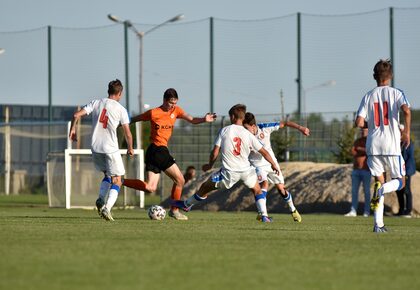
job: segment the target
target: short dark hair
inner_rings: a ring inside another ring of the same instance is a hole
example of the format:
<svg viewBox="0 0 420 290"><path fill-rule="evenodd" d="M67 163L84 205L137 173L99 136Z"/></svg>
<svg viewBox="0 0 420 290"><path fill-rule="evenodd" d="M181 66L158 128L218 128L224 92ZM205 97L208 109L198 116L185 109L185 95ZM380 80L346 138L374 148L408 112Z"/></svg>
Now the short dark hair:
<svg viewBox="0 0 420 290"><path fill-rule="evenodd" d="M233 116L236 119L244 119L245 114L246 110L246 105L242 104L235 104L229 111L229 116Z"/></svg>
<svg viewBox="0 0 420 290"><path fill-rule="evenodd" d="M254 114L250 112L247 112L245 115L245 117L243 122L244 126L246 124L253 126L251 125L256 125L256 120Z"/></svg>
<svg viewBox="0 0 420 290"><path fill-rule="evenodd" d="M109 81L108 88L108 95L115 95L121 93L123 90L123 86L120 80L117 79L110 82Z"/></svg>
<svg viewBox="0 0 420 290"><path fill-rule="evenodd" d="M373 76L375 80L378 82L384 81L392 78L393 76L393 67L391 62L389 59L385 60L380 59L375 65L373 70L374 72Z"/></svg>
<svg viewBox="0 0 420 290"><path fill-rule="evenodd" d="M178 99L178 95L176 90L173 88L168 88L164 93L164 97L163 95L164 100L170 100L172 98Z"/></svg>

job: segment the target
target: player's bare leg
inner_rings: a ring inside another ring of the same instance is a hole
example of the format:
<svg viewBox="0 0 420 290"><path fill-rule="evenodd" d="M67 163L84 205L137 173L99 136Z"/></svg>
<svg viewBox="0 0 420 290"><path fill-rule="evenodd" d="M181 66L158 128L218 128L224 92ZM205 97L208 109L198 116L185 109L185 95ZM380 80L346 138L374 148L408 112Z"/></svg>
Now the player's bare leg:
<svg viewBox="0 0 420 290"><path fill-rule="evenodd" d="M151 171L147 171L147 175L146 180L148 181L144 181L137 179L124 179L123 181L123 185L130 188L149 193L152 193L156 191L158 183L160 178L160 174Z"/></svg>

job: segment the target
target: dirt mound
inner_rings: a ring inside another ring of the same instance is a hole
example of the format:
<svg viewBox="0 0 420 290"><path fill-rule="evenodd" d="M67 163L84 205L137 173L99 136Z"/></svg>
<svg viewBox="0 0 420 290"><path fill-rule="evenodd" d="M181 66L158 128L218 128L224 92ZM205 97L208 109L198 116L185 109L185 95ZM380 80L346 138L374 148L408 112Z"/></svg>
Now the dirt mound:
<svg viewBox="0 0 420 290"><path fill-rule="evenodd" d="M319 163L305 162L289 162L280 164L288 190L292 193L296 207L303 213L312 213L316 212L344 214L349 211L351 204L351 179L352 165L348 164ZM229 190L217 190L209 194L207 201L195 206L195 209L199 209L213 211L256 211L253 194L241 183L239 183ZM267 204L269 212L274 213L285 213L289 212L286 204L274 188L270 187L267 198ZM420 211L420 174L416 173L412 180L413 202L413 211L417 216ZM195 180L186 184L183 193L183 197L191 196L215 169L211 172L204 173ZM386 194L385 203L385 213L392 214L398 211L396 193ZM359 212L361 215L364 201L362 190L359 191ZM163 204L169 207L169 201L167 200Z"/></svg>

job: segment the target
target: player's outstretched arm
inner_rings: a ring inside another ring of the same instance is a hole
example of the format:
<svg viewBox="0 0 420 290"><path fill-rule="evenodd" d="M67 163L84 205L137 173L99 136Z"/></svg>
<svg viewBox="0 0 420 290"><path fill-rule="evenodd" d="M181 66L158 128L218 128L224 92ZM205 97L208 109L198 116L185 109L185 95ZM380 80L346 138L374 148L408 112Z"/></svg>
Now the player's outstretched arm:
<svg viewBox="0 0 420 290"><path fill-rule="evenodd" d="M185 113L180 117L183 119L193 124L198 124L208 122L213 122L216 120L217 116L217 114L215 113L208 113L203 117L201 118L197 117L193 117L186 113Z"/></svg>
<svg viewBox="0 0 420 290"><path fill-rule="evenodd" d="M294 122L290 121L285 121L287 122L282 122L280 123L284 125L281 127L286 127L284 126L290 127L296 129L302 133L303 135L308 136L310 135L310 131L309 128L302 126Z"/></svg>
<svg viewBox="0 0 420 290"><path fill-rule="evenodd" d="M146 121L150 120L150 111L146 111L148 112L145 112L136 116L132 117L131 120L130 124L135 123L141 121Z"/></svg>
<svg viewBox="0 0 420 290"><path fill-rule="evenodd" d="M124 124L122 125L125 138L125 139L127 143L127 153L129 156L133 156L134 154L133 144L133 140L129 125L130 124Z"/></svg>
<svg viewBox="0 0 420 290"><path fill-rule="evenodd" d="M220 151L220 147L216 145L215 145L213 149L210 154L209 161L209 163L202 166L202 170L205 172L211 169L216 161Z"/></svg>
<svg viewBox="0 0 420 290"><path fill-rule="evenodd" d="M277 162L274 161L271 156L268 152L267 150L262 147L258 152L271 164L272 171L273 170L278 176L280 172L280 170L278 166Z"/></svg>
<svg viewBox="0 0 420 290"><path fill-rule="evenodd" d="M73 141L77 141L77 139L76 126L81 117L85 116L87 114L86 110L82 109L78 110L80 111L75 112L72 119L71 124L69 135L69 139Z"/></svg>

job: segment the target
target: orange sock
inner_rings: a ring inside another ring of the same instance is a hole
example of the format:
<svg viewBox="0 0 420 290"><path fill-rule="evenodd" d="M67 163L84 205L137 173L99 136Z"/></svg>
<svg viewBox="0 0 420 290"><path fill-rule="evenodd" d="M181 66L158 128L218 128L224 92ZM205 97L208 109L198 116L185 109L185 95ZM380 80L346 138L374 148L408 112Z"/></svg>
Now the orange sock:
<svg viewBox="0 0 420 290"><path fill-rule="evenodd" d="M179 200L181 199L182 191L182 187L180 187L175 184L174 184L171 191L171 198L174 202L174 200ZM171 206L171 209L174 210L178 210L178 208L176 207Z"/></svg>
<svg viewBox="0 0 420 290"><path fill-rule="evenodd" d="M141 180L137 179L124 179L123 184L124 186L138 190L142 191L146 191L146 183Z"/></svg>

